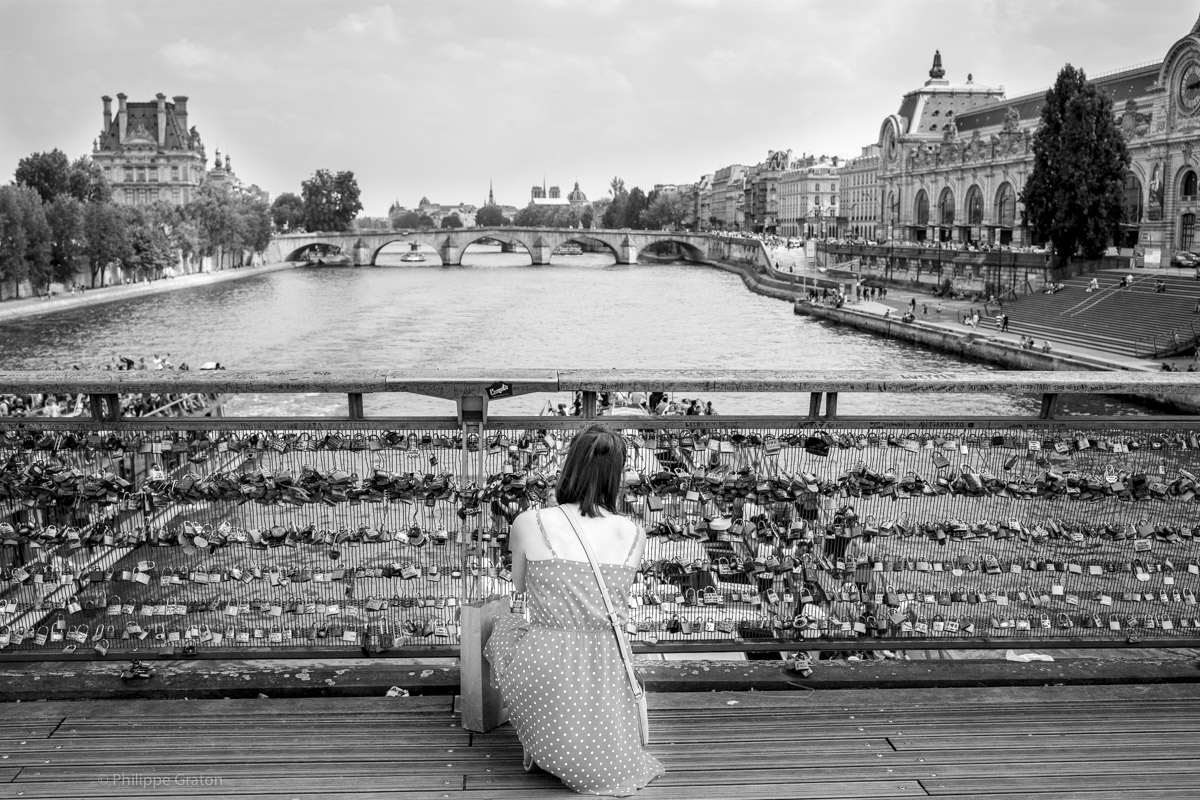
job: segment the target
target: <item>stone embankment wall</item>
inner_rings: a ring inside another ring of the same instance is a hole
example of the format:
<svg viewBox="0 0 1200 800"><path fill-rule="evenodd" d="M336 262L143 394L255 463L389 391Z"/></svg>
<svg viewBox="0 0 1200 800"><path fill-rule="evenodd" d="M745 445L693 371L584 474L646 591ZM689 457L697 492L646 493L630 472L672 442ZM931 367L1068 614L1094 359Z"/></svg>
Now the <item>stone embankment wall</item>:
<svg viewBox="0 0 1200 800"><path fill-rule="evenodd" d="M804 277L774 270L766 249L757 241L733 240L717 253L710 247L710 256L725 256L709 259L709 265L738 275L750 290L762 295L791 302L795 313L849 326L880 336L908 342L968 360L992 364L1011 370L1084 371L1121 371L1127 368L1099 357L1091 358L1080 355L1026 350L976 332L950 330L917 322L903 323L898 320L847 309L835 309L804 302L804 287L837 287L840 281L824 278ZM1175 412L1193 414L1200 413L1200 396L1160 395L1136 395L1140 402Z"/></svg>

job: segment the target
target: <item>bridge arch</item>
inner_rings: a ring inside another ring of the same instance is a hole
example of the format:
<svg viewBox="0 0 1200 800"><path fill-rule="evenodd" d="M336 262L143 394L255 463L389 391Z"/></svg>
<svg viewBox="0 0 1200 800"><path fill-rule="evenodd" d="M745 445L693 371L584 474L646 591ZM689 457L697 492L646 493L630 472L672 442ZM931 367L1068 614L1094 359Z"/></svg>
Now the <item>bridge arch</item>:
<svg viewBox="0 0 1200 800"><path fill-rule="evenodd" d="M557 252L562 246L572 242L582 246L597 247L602 247L616 259L620 259L620 254L616 246L602 238L598 237L581 234L567 237L555 245L553 252Z"/></svg>
<svg viewBox="0 0 1200 800"><path fill-rule="evenodd" d="M316 241L304 244L284 256L283 262L306 261L311 252L315 257L322 254L337 255L349 255L340 244L332 242Z"/></svg>
<svg viewBox="0 0 1200 800"><path fill-rule="evenodd" d="M667 237L663 238L656 238L642 247L640 251L652 254L666 246L673 247L687 261L703 261L707 259L707 252L683 238Z"/></svg>
<svg viewBox="0 0 1200 800"><path fill-rule="evenodd" d="M383 250L392 245L400 243L409 245L416 244L438 254L438 249L435 244L430 241L428 235L398 233L396 236L380 238L379 243L372 242L370 258L368 262L368 266L377 266L379 257Z"/></svg>

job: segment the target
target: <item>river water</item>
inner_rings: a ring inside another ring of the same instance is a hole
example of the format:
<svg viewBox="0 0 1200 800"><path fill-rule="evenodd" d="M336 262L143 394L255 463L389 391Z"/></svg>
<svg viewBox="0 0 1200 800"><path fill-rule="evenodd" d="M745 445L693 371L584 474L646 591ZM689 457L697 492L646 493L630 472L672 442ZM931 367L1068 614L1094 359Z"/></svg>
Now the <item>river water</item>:
<svg viewBox="0 0 1200 800"><path fill-rule="evenodd" d="M400 264L401 249L383 254L376 268L319 267L280 271L206 287L94 306L0 326L0 369L44 369L58 365L102 366L118 355L136 358L168 353L174 363L218 361L232 369L474 368L493 373L507 368L891 370L909 372L986 372L989 367L793 315L790 304L750 293L735 274L689 264L616 265L610 255L555 256L549 266L532 266L527 253L500 253L497 248L476 245L467 251L462 267L443 267L432 251L424 264ZM838 404L841 414L1029 414L1037 411L1038 396L845 395ZM231 399L228 414L345 414L345 396L312 394L296 396L247 395ZM807 395L708 394L719 413L807 413ZM366 413L453 414L452 402L407 396L367 396ZM568 396L532 395L493 404L493 413L536 413L548 401L570 403ZM1101 398L1068 400L1067 411L1094 413L1140 413L1137 408Z"/></svg>

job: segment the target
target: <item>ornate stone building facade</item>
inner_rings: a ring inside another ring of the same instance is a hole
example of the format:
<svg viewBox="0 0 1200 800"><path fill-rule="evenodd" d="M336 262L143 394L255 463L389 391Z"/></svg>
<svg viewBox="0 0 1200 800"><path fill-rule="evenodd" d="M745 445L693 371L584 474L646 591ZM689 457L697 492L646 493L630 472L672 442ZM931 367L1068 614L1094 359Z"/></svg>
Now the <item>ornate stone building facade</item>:
<svg viewBox="0 0 1200 800"><path fill-rule="evenodd" d="M880 128L879 206L880 236L906 240L1027 244L1028 234L1022 229L1019 197L1033 165L1032 138L1039 121L1045 91L1007 99L1002 90L978 86L971 81L955 86L946 81L938 54L928 82L922 88L906 94L897 113L886 118ZM1139 249L1147 265L1165 264L1174 251L1200 249L1195 220L1200 209L1200 19L1189 32L1169 47L1161 61L1092 78L1092 83L1111 98L1133 160L1125 182L1127 221L1118 247Z"/></svg>
<svg viewBox="0 0 1200 800"><path fill-rule="evenodd" d="M153 102L128 102L125 93L117 94L118 105L115 119L112 112L112 97L103 96L103 121L101 133L93 145L92 157L112 186L114 201L125 205L144 205L159 201L182 205L190 201L195 190L204 181L206 158L203 144L195 127L188 128L187 96L175 96L170 103L161 92Z"/></svg>

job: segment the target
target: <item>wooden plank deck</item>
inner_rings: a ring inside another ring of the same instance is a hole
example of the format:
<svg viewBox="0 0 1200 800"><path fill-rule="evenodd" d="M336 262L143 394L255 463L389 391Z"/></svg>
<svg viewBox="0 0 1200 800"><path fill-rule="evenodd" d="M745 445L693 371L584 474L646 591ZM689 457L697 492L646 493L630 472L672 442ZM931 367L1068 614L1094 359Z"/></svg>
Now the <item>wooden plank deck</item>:
<svg viewBox="0 0 1200 800"><path fill-rule="evenodd" d="M1114 800L1132 795L1164 800L1200 797L1200 685L1170 685L651 694L652 748L669 772L637 796L649 800L704 800L764 798L970 798L974 800ZM523 773L519 742L510 726L482 735L462 730L449 696L401 698L304 698L300 699L93 701L6 704L0 707L0 798L250 798L265 800L514 800L577 797L550 775Z"/></svg>

